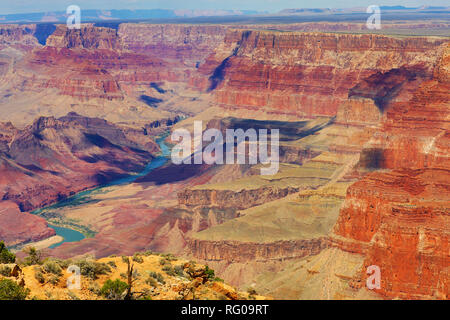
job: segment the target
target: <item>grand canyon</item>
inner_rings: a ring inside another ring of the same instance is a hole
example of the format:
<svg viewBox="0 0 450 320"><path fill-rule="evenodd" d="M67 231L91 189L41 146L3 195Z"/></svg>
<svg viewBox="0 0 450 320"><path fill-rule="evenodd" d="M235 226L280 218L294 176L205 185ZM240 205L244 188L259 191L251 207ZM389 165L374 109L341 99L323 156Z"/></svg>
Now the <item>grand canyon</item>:
<svg viewBox="0 0 450 320"><path fill-rule="evenodd" d="M448 9L442 19L420 20L388 19L379 33L365 29L365 21L258 22L243 19L232 23L190 22L175 23L101 21L82 23L80 29L70 29L63 23L0 24L0 240L21 259L32 246L51 259L73 259L87 256L107 262L113 257L151 251L208 266L234 290L225 291L227 297L246 291L274 299L450 299L450 22ZM260 175L261 164L173 164L170 158L172 132L183 129L192 132L195 121L202 121L203 129L279 129L279 171L273 175ZM375 288L367 287L369 266L377 266L381 272L381 284ZM35 283L30 267L25 281ZM174 297L159 293L166 300Z"/></svg>

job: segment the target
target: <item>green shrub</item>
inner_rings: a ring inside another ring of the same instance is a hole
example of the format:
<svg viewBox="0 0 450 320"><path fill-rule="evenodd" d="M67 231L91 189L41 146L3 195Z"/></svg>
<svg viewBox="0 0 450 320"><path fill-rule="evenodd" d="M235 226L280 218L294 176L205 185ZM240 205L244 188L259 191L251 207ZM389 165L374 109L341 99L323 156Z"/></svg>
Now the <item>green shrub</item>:
<svg viewBox="0 0 450 320"><path fill-rule="evenodd" d="M66 260L55 258L50 258L46 260L49 261L51 261L57 264L63 270L67 269L69 266L73 264L73 262L69 259L70 260Z"/></svg>
<svg viewBox="0 0 450 320"><path fill-rule="evenodd" d="M51 283L51 284L56 286L59 283L60 277L61 276L55 275L54 274L49 277L49 281L47 282Z"/></svg>
<svg viewBox="0 0 450 320"><path fill-rule="evenodd" d="M11 273L12 269L8 266L7 265L3 266L0 266L0 275L7 277L9 277Z"/></svg>
<svg viewBox="0 0 450 320"><path fill-rule="evenodd" d="M143 258L139 255L135 254L134 256L133 254L132 260L138 263L142 263L144 262Z"/></svg>
<svg viewBox="0 0 450 320"><path fill-rule="evenodd" d="M184 270L182 265L178 265L173 268L174 273L179 276L181 277L185 277Z"/></svg>
<svg viewBox="0 0 450 320"><path fill-rule="evenodd" d="M26 289L21 287L13 281L9 279L2 279L4 280L0 280L0 300L25 300L29 293L29 289Z"/></svg>
<svg viewBox="0 0 450 320"><path fill-rule="evenodd" d="M3 241L0 241L0 264L2 264L15 263L16 257L16 256L7 249L6 246Z"/></svg>
<svg viewBox="0 0 450 320"><path fill-rule="evenodd" d="M175 276L175 273L172 267L171 266L167 266L167 265L163 267L162 270L167 274L171 276Z"/></svg>
<svg viewBox="0 0 450 320"><path fill-rule="evenodd" d="M88 290L97 295L101 294L100 293L101 288L99 286L96 282L93 282L89 284L88 289Z"/></svg>
<svg viewBox="0 0 450 320"><path fill-rule="evenodd" d="M215 277L215 272L212 268L211 270L208 266L206 266L205 271L205 273L208 277L208 279L213 280Z"/></svg>
<svg viewBox="0 0 450 320"><path fill-rule="evenodd" d="M117 300L121 299L123 294L128 287L127 283L124 282L118 279L117 279L113 281L109 279L104 284L100 291L100 294L104 297L111 300Z"/></svg>
<svg viewBox="0 0 450 320"><path fill-rule="evenodd" d="M32 247L25 249L25 253L29 254L28 255L25 259L24 263L27 265L31 266L32 265L40 265L43 263L42 260L42 253L38 250L33 247Z"/></svg>
<svg viewBox="0 0 450 320"><path fill-rule="evenodd" d="M165 257L168 261L176 261L178 260L173 254L169 253L161 256Z"/></svg>
<svg viewBox="0 0 450 320"><path fill-rule="evenodd" d="M101 275L107 274L111 272L111 268L105 263L101 263L93 261L81 260L77 262L74 264L80 267L80 271L82 275L94 280L96 280L100 274Z"/></svg>
<svg viewBox="0 0 450 320"><path fill-rule="evenodd" d="M110 261L107 263L110 267L115 268L117 268L117 266L115 262L114 261Z"/></svg>
<svg viewBox="0 0 450 320"><path fill-rule="evenodd" d="M45 283L45 277L43 273L41 268L40 267L36 267L34 271L35 271L35 278L38 282L42 284Z"/></svg>
<svg viewBox="0 0 450 320"><path fill-rule="evenodd" d="M164 277L163 278L162 274L154 272L150 272L150 276L157 280L159 283L164 284L165 284Z"/></svg>
<svg viewBox="0 0 450 320"><path fill-rule="evenodd" d="M169 264L170 264L170 261L164 258L162 259L160 259L159 264L162 266Z"/></svg>
<svg viewBox="0 0 450 320"><path fill-rule="evenodd" d="M126 263L128 263L129 259L127 256L123 256L121 257L123 262Z"/></svg>
<svg viewBox="0 0 450 320"><path fill-rule="evenodd" d="M43 268L44 272L53 274L54 275L61 276L62 274L62 269L59 264L55 261L49 260L44 263Z"/></svg>

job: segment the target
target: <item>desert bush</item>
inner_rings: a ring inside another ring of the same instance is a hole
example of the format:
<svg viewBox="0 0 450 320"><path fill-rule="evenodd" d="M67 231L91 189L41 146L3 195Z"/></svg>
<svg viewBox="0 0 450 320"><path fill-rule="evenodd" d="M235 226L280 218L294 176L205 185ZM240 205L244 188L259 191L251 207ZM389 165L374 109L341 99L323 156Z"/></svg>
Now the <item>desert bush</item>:
<svg viewBox="0 0 450 320"><path fill-rule="evenodd" d="M51 284L56 286L59 282L60 280L60 276L54 274L50 276L48 282Z"/></svg>
<svg viewBox="0 0 450 320"><path fill-rule="evenodd" d="M0 266L0 275L7 277L9 277L11 273L12 269L8 266L7 265L3 266Z"/></svg>
<svg viewBox="0 0 450 320"><path fill-rule="evenodd" d="M99 285L95 282L91 282L88 287L88 290L97 295L100 295L100 291L101 289Z"/></svg>
<svg viewBox="0 0 450 320"><path fill-rule="evenodd" d="M143 258L139 255L135 254L134 256L133 254L132 260L138 263L142 263L144 262Z"/></svg>
<svg viewBox="0 0 450 320"><path fill-rule="evenodd" d="M117 279L113 281L109 279L104 283L104 284L100 291L100 294L104 297L111 300L119 300L122 298L123 294L128 287L127 283L124 282L118 279Z"/></svg>
<svg viewBox="0 0 450 320"><path fill-rule="evenodd" d="M42 284L45 283L45 277L43 273L41 268L40 267L36 267L34 270L35 274L35 278L38 282Z"/></svg>
<svg viewBox="0 0 450 320"><path fill-rule="evenodd" d="M2 241L0 241L0 264L2 264L15 263L16 257L15 255L8 250L4 242Z"/></svg>
<svg viewBox="0 0 450 320"><path fill-rule="evenodd" d="M64 270L68 268L69 266L73 264L72 260L68 259L69 260L65 260L57 258L50 258L45 261L52 261L61 267L62 270Z"/></svg>
<svg viewBox="0 0 450 320"><path fill-rule="evenodd" d="M161 269L167 274L171 276L175 276L176 275L172 267L168 265L165 266Z"/></svg>
<svg viewBox="0 0 450 320"><path fill-rule="evenodd" d="M121 259L122 257L122 262L127 263L128 263L129 258L126 256L122 256Z"/></svg>
<svg viewBox="0 0 450 320"><path fill-rule="evenodd" d="M115 262L114 261L111 261L107 262L108 265L113 268L117 268L117 266Z"/></svg>
<svg viewBox="0 0 450 320"><path fill-rule="evenodd" d="M62 269L58 263L56 261L48 260L43 264L43 268L42 268L44 272L54 274L52 275L61 276L62 274Z"/></svg>
<svg viewBox="0 0 450 320"><path fill-rule="evenodd" d="M10 279L2 279L4 280L0 280L0 300L25 300L29 293L29 289L27 289L23 288Z"/></svg>
<svg viewBox="0 0 450 320"><path fill-rule="evenodd" d="M150 276L157 280L159 283L164 284L165 284L164 277L163 278L162 274L154 272L150 272Z"/></svg>
<svg viewBox="0 0 450 320"><path fill-rule="evenodd" d="M173 270L175 274L181 277L185 277L184 270L182 265L178 265L174 267Z"/></svg>
<svg viewBox="0 0 450 320"><path fill-rule="evenodd" d="M25 265L30 265L28 266L35 265L42 265L43 261L42 260L42 253L38 250L33 247L30 247L24 250L28 255L25 259L24 261Z"/></svg>
<svg viewBox="0 0 450 320"><path fill-rule="evenodd" d="M165 258L161 259L160 258L159 264L162 266L169 264L170 264L170 261Z"/></svg>
<svg viewBox="0 0 450 320"><path fill-rule="evenodd" d="M82 275L94 280L96 280L100 274L101 275L107 274L111 272L111 268L106 263L102 263L93 261L83 260L82 260L75 262L75 266L76 265L80 267L80 271Z"/></svg>
<svg viewBox="0 0 450 320"><path fill-rule="evenodd" d="M208 277L209 280L213 280L215 277L215 272L212 268L211 270L207 265L205 268L205 273Z"/></svg>
<svg viewBox="0 0 450 320"><path fill-rule="evenodd" d="M165 260L172 261L176 261L178 260L173 254L169 253L167 254L166 254L161 255L167 259Z"/></svg>

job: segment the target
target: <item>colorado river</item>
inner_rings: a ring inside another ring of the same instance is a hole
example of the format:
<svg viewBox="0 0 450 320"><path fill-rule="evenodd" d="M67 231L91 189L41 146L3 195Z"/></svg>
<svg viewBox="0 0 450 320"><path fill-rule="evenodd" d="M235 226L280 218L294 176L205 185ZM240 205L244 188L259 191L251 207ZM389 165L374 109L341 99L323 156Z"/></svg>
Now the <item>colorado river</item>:
<svg viewBox="0 0 450 320"><path fill-rule="evenodd" d="M46 212L54 212L63 207L74 207L82 205L89 202L92 195L105 192L105 189L112 186L129 184L134 182L137 179L148 174L155 169L161 167L167 162L170 155L170 148L163 142L168 135L164 135L156 140L161 150L161 155L152 160L143 171L138 174L129 176L115 180L105 185L89 190L83 191L50 206L33 211L32 214L40 215ZM85 235L82 233L73 229L54 225L49 222L48 226L55 230L56 234L64 238L64 240L49 247L50 248L55 248L66 242L76 242L84 239Z"/></svg>

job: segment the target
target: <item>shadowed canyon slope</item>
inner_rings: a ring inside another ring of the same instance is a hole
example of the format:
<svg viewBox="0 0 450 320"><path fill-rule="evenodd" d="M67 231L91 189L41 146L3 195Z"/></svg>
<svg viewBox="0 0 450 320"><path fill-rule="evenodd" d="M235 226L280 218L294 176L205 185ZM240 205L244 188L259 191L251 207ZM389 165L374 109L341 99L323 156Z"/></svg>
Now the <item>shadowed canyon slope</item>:
<svg viewBox="0 0 450 320"><path fill-rule="evenodd" d="M152 157L152 153L158 152L158 146L140 130L129 128L121 128L102 119L81 117L73 112L59 119L52 117L41 117L23 130L15 128L11 123L1 124L0 135L0 197L9 210L3 211L0 216L4 230L1 234L3 239L8 231L26 229L24 224L19 226L10 211L15 211L18 216L22 215L19 210L28 211L53 203L75 193L139 171L143 170ZM46 238L50 233L45 221L40 222L38 217L32 216L28 220L39 220L30 230L30 238L22 239L21 235L9 241L10 236L5 239L8 244L14 244L19 238L24 242ZM33 235L33 229L42 230L40 236ZM25 213L20 219L26 219L29 215ZM8 202L14 202L16 207L9 205Z"/></svg>
<svg viewBox="0 0 450 320"><path fill-rule="evenodd" d="M72 194L143 169L159 151L154 138L167 130L182 128L192 130L193 120L203 120L204 129L280 129L280 161L278 173L272 176L260 176L261 165L175 165L169 162L130 184L104 187L72 203L43 210L42 217L74 223L93 232L89 238L47 250L46 254L67 258L88 253L102 258L112 254L130 254L147 249L178 254L209 264L226 281L241 288L254 287L261 294L283 299L426 298L448 299L449 293L449 124L449 38L440 37L405 37L374 34L355 34L262 30L271 26L168 25L122 23L115 29L85 24L79 31L56 26L41 45L35 35L35 26L1 27L0 40L0 105L5 112L0 125L0 211L0 219L49 205ZM14 244L37 241L54 235L42 218L23 214L26 225L39 218L28 236L18 227L17 237L0 228L0 236ZM372 264L381 267L382 287L374 291L366 289L366 268ZM315 23L283 26L287 29L340 31L347 26Z"/></svg>

